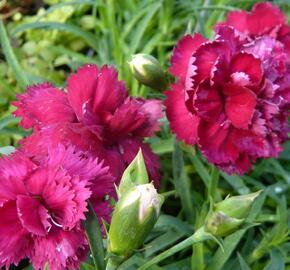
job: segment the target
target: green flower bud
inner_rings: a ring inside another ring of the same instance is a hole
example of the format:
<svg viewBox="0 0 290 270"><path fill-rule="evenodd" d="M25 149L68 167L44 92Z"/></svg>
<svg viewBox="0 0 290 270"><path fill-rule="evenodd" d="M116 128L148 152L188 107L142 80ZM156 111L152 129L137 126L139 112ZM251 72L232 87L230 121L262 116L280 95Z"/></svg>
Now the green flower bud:
<svg viewBox="0 0 290 270"><path fill-rule="evenodd" d="M167 81L164 72L157 59L150 55L144 54L135 54L137 55L133 55L131 61L128 62L129 64L130 69L134 77L141 83L154 89L161 90L165 90L167 86Z"/></svg>
<svg viewBox="0 0 290 270"><path fill-rule="evenodd" d="M115 255L125 258L131 255L133 251L139 248L143 243L145 239L152 229L158 218L163 199L157 192L152 183L148 184L138 185L131 188L127 193L123 194L117 203L114 210L108 235L108 251Z"/></svg>
<svg viewBox="0 0 290 270"><path fill-rule="evenodd" d="M208 219L206 223L205 228L206 231L211 233L215 236L223 237L228 235L235 231L243 224L244 220L245 219L238 219L230 217L226 215L222 212L213 212L209 219Z"/></svg>
<svg viewBox="0 0 290 270"><path fill-rule="evenodd" d="M239 219L246 218L248 215L252 205L253 201L260 195L261 191L257 191L257 192L245 195L229 197L222 201L214 205L214 211L220 211L229 216L235 218Z"/></svg>
<svg viewBox="0 0 290 270"><path fill-rule="evenodd" d="M236 231L243 223L244 225L245 220L248 216L252 205L254 201L259 195L262 192L260 191L246 195L229 197L228 197L222 201L214 205L213 209L206 219L205 227L205 231L209 232L215 236L223 237L228 235Z"/></svg>

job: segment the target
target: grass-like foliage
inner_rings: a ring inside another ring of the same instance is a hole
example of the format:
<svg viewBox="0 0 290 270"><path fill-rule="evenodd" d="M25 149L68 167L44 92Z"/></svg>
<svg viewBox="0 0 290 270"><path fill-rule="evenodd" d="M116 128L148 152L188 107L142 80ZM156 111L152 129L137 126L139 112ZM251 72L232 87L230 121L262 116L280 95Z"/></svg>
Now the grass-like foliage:
<svg viewBox="0 0 290 270"><path fill-rule="evenodd" d="M36 9L27 9L24 5L18 6L9 1L0 1L0 9L2 2L7 2L0 23L0 155L10 154L18 144L19 140L30 133L18 127L19 120L10 115L15 109L11 104L17 93L23 92L28 84L48 81L59 86L64 86L65 77L79 66L85 63L115 65L119 72L119 78L124 80L131 95L147 98L165 99L163 93L139 84L131 74L128 62L133 54L140 53L153 54L159 61L164 71L170 66L169 58L178 39L186 33L200 32L209 39L212 35L212 26L218 21L222 21L227 12L238 9L249 10L256 1L250 0L233 1L227 0L89 0L47 0ZM167 119L163 118L161 130L155 137L147 140L154 152L160 157L162 177L159 193L163 193L165 200L158 221L146 240L143 248L135 251L133 255L122 263L118 269L123 270L146 269L141 266L153 260L149 270L188 270L226 270L230 269L241 270L279 270L290 269L289 219L290 159L290 144L286 143L279 158L261 160L256 163L250 173L243 176L229 175L208 164L197 150L177 141L170 130ZM207 214L213 201L217 202L229 195L243 195L263 189L263 192L254 203L247 221L255 224L255 226L244 226L232 234L224 238L222 244L209 237L207 241L198 243L194 242L157 263L155 258L189 237L203 225ZM88 230L89 238L93 245L93 255L81 266L81 270L104 269L104 264L102 243L93 241L101 236L92 229L96 221L90 211ZM275 0L275 4L290 18L290 6L287 0ZM31 269L25 260L17 269ZM38 4L43 1L33 1Z"/></svg>

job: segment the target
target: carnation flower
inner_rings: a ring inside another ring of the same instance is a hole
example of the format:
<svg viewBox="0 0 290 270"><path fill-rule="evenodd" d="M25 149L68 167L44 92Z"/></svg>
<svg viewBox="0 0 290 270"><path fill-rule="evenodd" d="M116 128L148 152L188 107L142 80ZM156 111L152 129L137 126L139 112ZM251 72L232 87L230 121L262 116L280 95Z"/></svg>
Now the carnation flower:
<svg viewBox="0 0 290 270"><path fill-rule="evenodd" d="M92 158L80 158L81 153L77 152L71 147L67 149L63 146L59 145L56 149L50 150L48 156L36 161L28 157L22 151L17 151L12 156L0 158L0 251L0 267L5 266L8 270L10 264L18 264L20 260L28 257L33 265L34 269L44 269L47 262L50 270L77 269L81 261L85 260L88 249L88 243L80 222L85 219L85 213L87 209L87 201L90 197L95 204L99 201L104 201L104 197L110 193L113 180L108 173L108 168L103 168L101 163ZM97 214L100 219L108 217L108 207L103 209L96 207Z"/></svg>
<svg viewBox="0 0 290 270"><path fill-rule="evenodd" d="M287 18L283 12L276 6L269 2L261 2L254 5L251 12L241 11L235 11L229 12L226 21L221 24L232 26L239 31L244 33L252 38L265 35L278 39L284 46L289 58L290 56L290 27L287 23Z"/></svg>
<svg viewBox="0 0 290 270"><path fill-rule="evenodd" d="M167 99L165 103L167 107L167 115L172 129L180 140L192 145L198 144L202 152L208 160L227 172L243 174L251 168L251 164L259 157L276 157L282 149L281 144L287 139L288 125L290 87L289 77L290 73L286 61L287 57L282 43L271 37L260 37L254 40L231 27L218 25L216 29L216 35L214 41L207 41L199 35L183 37L178 43L172 55L170 72L178 79L172 86L172 91L166 91Z"/></svg>
<svg viewBox="0 0 290 270"><path fill-rule="evenodd" d="M158 122L162 115L160 101L129 97L123 82L118 80L117 73L113 67L104 66L100 68L94 65L85 65L77 70L77 72L69 77L67 88L64 92L48 83L35 85L28 88L26 93L18 96L19 101L14 103L17 108L15 115L22 117L21 125L25 128L33 128L34 132L31 136L23 140L22 144L28 153L38 153L60 143L67 145L75 145L79 150L88 151L92 154L104 160L105 164L109 166L112 174L119 180L125 168L134 159L140 147L142 149L148 171L152 180L157 183L159 179L159 161L157 156L153 153L148 145L143 142L143 138L152 136L159 128Z"/></svg>

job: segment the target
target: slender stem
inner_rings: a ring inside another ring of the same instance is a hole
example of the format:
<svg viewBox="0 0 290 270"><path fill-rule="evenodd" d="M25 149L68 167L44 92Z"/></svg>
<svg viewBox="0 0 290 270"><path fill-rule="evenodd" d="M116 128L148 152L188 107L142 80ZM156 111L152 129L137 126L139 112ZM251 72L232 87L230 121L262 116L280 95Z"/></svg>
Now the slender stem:
<svg viewBox="0 0 290 270"><path fill-rule="evenodd" d="M158 263L163 260L184 249L196 243L211 239L212 239L212 235L209 234L205 232L203 227L200 228L200 229L196 231L193 235L174 246L155 257L137 269L138 270L143 270L147 269L153 265Z"/></svg>

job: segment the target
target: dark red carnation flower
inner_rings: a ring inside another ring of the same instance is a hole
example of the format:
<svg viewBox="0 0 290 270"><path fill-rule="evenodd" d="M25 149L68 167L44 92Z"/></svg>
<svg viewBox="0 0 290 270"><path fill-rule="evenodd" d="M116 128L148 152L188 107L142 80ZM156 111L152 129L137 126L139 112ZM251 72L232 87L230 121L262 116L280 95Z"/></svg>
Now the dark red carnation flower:
<svg viewBox="0 0 290 270"><path fill-rule="evenodd" d="M282 43L271 37L261 37L254 40L229 26L217 26L215 40L207 41L198 35L193 36L186 36L181 39L174 50L171 60L170 72L177 77L177 81L172 86L172 91L166 91L167 99L165 103L167 108L167 116L170 122L170 126L178 138L192 145L198 144L201 150L208 160L229 173L236 173L243 174L251 168L251 163L261 157L276 157L281 150L281 143L287 139L288 125L287 120L290 101L289 96L290 92L289 81L286 81L290 74L286 61L287 57Z"/></svg>
<svg viewBox="0 0 290 270"><path fill-rule="evenodd" d="M278 39L284 46L289 58L290 56L290 27L287 23L287 18L283 12L276 6L269 2L261 2L254 5L251 12L241 11L235 11L229 12L226 21L221 24L232 26L239 31L244 33L252 38L253 38L265 35Z"/></svg>
<svg viewBox="0 0 290 270"><path fill-rule="evenodd" d="M112 174L119 180L125 168L133 159L141 147L148 171L152 180L158 183L159 179L159 161L157 156L153 153L148 145L143 142L143 138L152 136L159 128L158 122L162 115L161 102L157 100L145 100L141 98L129 97L123 82L118 80L117 73L113 67L104 66L100 68L94 65L86 65L77 70L77 72L69 77L67 88L64 92L48 83L41 84L28 87L27 92L18 96L19 101L13 103L17 108L15 115L22 117L21 125L25 128L33 128L35 133L20 142L28 153L39 155L39 151L43 151L60 143L67 145L75 145L79 150L88 151L92 154L104 160L105 164L109 166Z"/></svg>

